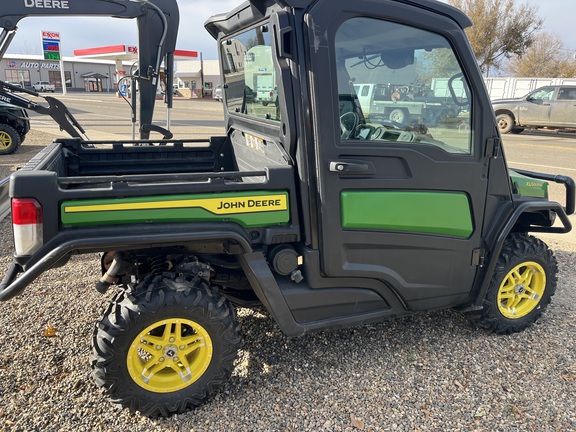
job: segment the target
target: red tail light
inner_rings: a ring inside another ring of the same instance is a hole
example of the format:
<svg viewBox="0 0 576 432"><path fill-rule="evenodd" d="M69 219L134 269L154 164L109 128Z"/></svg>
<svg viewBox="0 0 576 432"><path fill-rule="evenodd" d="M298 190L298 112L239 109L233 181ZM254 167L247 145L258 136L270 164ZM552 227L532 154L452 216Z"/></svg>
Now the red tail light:
<svg viewBox="0 0 576 432"><path fill-rule="evenodd" d="M42 224L42 208L38 201L34 199L13 198L12 201L12 220L13 224L21 225L30 224Z"/></svg>
<svg viewBox="0 0 576 432"><path fill-rule="evenodd" d="M43 243L43 214L42 207L38 201L34 199L24 198L14 198L12 201L12 216L14 236L15 252L17 256L30 255L40 248Z"/></svg>

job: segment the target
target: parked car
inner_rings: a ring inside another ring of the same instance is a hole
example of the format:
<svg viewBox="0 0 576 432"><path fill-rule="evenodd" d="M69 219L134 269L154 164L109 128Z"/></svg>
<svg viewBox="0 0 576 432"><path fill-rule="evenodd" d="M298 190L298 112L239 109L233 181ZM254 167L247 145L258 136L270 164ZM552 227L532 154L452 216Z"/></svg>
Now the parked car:
<svg viewBox="0 0 576 432"><path fill-rule="evenodd" d="M0 155L10 154L13 153L24 140L26 135L30 129L30 124L28 115L25 109L20 108L0 102Z"/></svg>
<svg viewBox="0 0 576 432"><path fill-rule="evenodd" d="M35 82L32 86L33 90L37 92L50 92L54 93L55 91L55 85L50 83L51 82L43 81L37 81L39 82Z"/></svg>
<svg viewBox="0 0 576 432"><path fill-rule="evenodd" d="M499 128L501 133L520 133L526 128L576 129L576 86L558 85L538 88L522 98L497 100L492 101L492 106L495 112Z"/></svg>
<svg viewBox="0 0 576 432"><path fill-rule="evenodd" d="M8 84L15 87L22 88L23 88L22 84L19 82L10 81L6 81L6 84ZM12 90L13 92L17 92L19 90Z"/></svg>
<svg viewBox="0 0 576 432"><path fill-rule="evenodd" d="M223 99L223 90L222 85L218 85L214 88L213 93L213 99L215 99L221 102Z"/></svg>

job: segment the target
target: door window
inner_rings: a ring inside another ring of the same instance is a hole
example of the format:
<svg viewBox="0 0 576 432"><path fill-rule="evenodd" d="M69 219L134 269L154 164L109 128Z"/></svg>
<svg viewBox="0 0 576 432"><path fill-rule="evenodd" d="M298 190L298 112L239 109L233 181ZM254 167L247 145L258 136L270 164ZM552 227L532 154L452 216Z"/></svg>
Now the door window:
<svg viewBox="0 0 576 432"><path fill-rule="evenodd" d="M576 100L576 88L560 88L558 95L558 100L569 100L571 101Z"/></svg>
<svg viewBox="0 0 576 432"><path fill-rule="evenodd" d="M469 88L462 70L449 42L443 36L406 25L370 18L353 18L343 23L336 33L335 46L341 140L362 140L382 143L403 141L436 146L451 154L472 154L471 100ZM357 93L360 88L373 88L369 102L363 99L360 105L359 98L366 95Z"/></svg>
<svg viewBox="0 0 576 432"><path fill-rule="evenodd" d="M276 78L273 61L273 56L270 35L267 25L262 25L256 28L246 31L223 41L221 47L221 54L226 96L226 101L229 111L239 113L266 120L280 121L280 111L278 107L278 98Z"/></svg>
<svg viewBox="0 0 576 432"><path fill-rule="evenodd" d="M537 90L531 95L529 99L532 100L551 100L554 92L554 87L544 87L544 88Z"/></svg>

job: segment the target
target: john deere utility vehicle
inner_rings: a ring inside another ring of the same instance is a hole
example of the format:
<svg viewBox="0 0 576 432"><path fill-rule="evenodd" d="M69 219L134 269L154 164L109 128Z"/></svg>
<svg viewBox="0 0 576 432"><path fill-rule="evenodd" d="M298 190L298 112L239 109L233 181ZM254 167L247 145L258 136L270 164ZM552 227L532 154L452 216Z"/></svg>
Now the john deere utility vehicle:
<svg viewBox="0 0 576 432"><path fill-rule="evenodd" d="M549 303L557 284L557 262L547 245L530 233L566 233L572 229L568 216L574 212L574 181L566 177L509 169L504 158L498 128L484 84L464 31L471 23L460 11L434 0L251 0L230 12L210 18L204 26L217 41L222 71L226 134L205 140L84 141L79 137L57 140L4 183L4 214L11 210L15 244L14 261L0 285L1 301L19 294L45 270L64 265L72 254L101 253L102 278L95 286L101 293L114 284L117 293L94 332L92 366L96 382L113 401L150 416L184 412L211 397L230 376L241 340L236 307L264 307L287 336L299 336L310 332L358 325L437 309L454 308L466 313L475 323L497 333L516 333L537 320ZM173 34L177 18L176 0L139 3L139 20L148 24L141 35L140 50L153 55L141 60L139 82L149 98L144 104L143 131L149 130L160 56L172 52L175 38L167 37L158 53L142 46L157 46L155 24ZM390 103L410 97L440 104L439 116L407 116L404 124L362 110L353 83L368 83L411 91L390 93ZM562 204L548 200L548 182L564 184L565 200ZM273 104L258 95L263 75L270 77ZM107 7L138 4L119 0L100 2Z"/></svg>

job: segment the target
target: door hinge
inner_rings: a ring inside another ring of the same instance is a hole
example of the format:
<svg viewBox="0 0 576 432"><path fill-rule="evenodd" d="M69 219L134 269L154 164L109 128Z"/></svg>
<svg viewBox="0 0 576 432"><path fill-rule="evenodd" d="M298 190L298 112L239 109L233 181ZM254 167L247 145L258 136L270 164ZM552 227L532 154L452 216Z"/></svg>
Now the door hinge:
<svg viewBox="0 0 576 432"><path fill-rule="evenodd" d="M492 138L487 138L486 143L485 153L485 157L493 158L497 158L500 154L501 142L500 138L496 137L490 137Z"/></svg>
<svg viewBox="0 0 576 432"><path fill-rule="evenodd" d="M486 252L484 248L477 248L479 249L474 249L472 255L472 266L476 266L483 267L485 263L485 260Z"/></svg>

